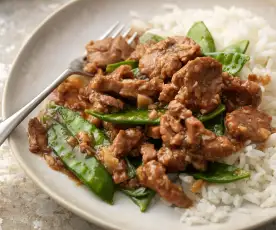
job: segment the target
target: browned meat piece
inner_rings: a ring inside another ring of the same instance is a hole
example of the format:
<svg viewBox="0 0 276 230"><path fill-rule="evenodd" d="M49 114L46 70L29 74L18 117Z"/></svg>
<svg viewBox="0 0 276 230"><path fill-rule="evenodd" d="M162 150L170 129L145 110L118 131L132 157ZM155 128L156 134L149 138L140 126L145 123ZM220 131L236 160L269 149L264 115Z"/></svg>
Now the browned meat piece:
<svg viewBox="0 0 276 230"><path fill-rule="evenodd" d="M144 143L146 144L141 145L141 150L142 160L144 164L152 160L156 160L157 158L157 153L155 149L153 144L148 143Z"/></svg>
<svg viewBox="0 0 276 230"><path fill-rule="evenodd" d="M118 80L129 79L133 79L134 77L134 75L132 71L130 70L132 70L131 66L127 65L122 65L120 66L107 76L111 78L120 81ZM102 75L99 75L101 78L103 74L100 74Z"/></svg>
<svg viewBox="0 0 276 230"><path fill-rule="evenodd" d="M89 107L89 108L99 112L106 113L111 112L115 112L120 110L123 109L124 105L124 103L120 100L108 95L102 94L93 90L88 86L80 90L80 94L79 96L80 98L88 100L90 102Z"/></svg>
<svg viewBox="0 0 276 230"><path fill-rule="evenodd" d="M50 150L52 149L48 148L47 134L47 130L44 127L39 121L37 117L30 119L28 125L29 146L29 148L30 152L37 153L48 153L52 151Z"/></svg>
<svg viewBox="0 0 276 230"><path fill-rule="evenodd" d="M87 113L85 119L87 119L87 120L98 128L100 128L102 124L102 120L100 120L100 119L95 117L91 115L87 115Z"/></svg>
<svg viewBox="0 0 276 230"><path fill-rule="evenodd" d="M151 78L157 77L164 79L168 77L171 78L175 72L176 72L184 65L189 61L201 55L200 46L195 43L192 39L186 37L177 36L173 37L170 37L157 43L146 49L145 53L142 57L139 62L139 68L141 73L146 75Z"/></svg>
<svg viewBox="0 0 276 230"><path fill-rule="evenodd" d="M182 125L180 120L175 118L172 116L167 112L160 118L160 131L162 140L165 145L181 146L185 137L185 127Z"/></svg>
<svg viewBox="0 0 276 230"><path fill-rule="evenodd" d="M136 79L134 80L130 79L120 80L114 79L113 77L107 76L99 76L94 78L93 78L89 86L92 89L99 92L115 94L120 95L120 96L126 98L135 99L139 96L137 95L140 94L150 97L157 97L161 91L163 82L159 79L151 79L150 81L146 80L140 80Z"/></svg>
<svg viewBox="0 0 276 230"><path fill-rule="evenodd" d="M111 144L110 149L115 157L122 157L126 155L133 149L137 147L141 140L143 136L142 132L139 129L135 128L131 128L124 130L120 130L116 137L113 141L112 146Z"/></svg>
<svg viewBox="0 0 276 230"><path fill-rule="evenodd" d="M222 66L219 62L214 59L210 57L200 57L191 61L181 69L173 75L172 81L174 85L181 89L180 90L175 98L180 102L184 104L188 109L195 111L199 111L203 114L210 112L216 108L220 103L220 95L222 87Z"/></svg>
<svg viewBox="0 0 276 230"><path fill-rule="evenodd" d="M161 138L160 127L161 126L148 126L147 131L147 136L152 138L155 139L159 139Z"/></svg>
<svg viewBox="0 0 276 230"><path fill-rule="evenodd" d="M171 101L168 107L168 111L160 118L160 131L163 142L167 145L177 146L181 146L183 143L185 136L185 128L182 121L180 120L184 120L193 115L191 111L187 109L180 103L175 100Z"/></svg>
<svg viewBox="0 0 276 230"><path fill-rule="evenodd" d="M230 112L238 108L243 106L250 105L254 107L258 107L261 102L262 92L260 86L255 82L248 80L245 81L240 79L236 77L233 77L226 73L223 73L223 81L222 98L227 108L227 111Z"/></svg>
<svg viewBox="0 0 276 230"><path fill-rule="evenodd" d="M94 149L92 147L93 142L92 138L87 132L83 131L82 131L80 132L79 132L76 136L79 141L80 152L81 151L83 153L87 153L89 155L94 155L95 153Z"/></svg>
<svg viewBox="0 0 276 230"><path fill-rule="evenodd" d="M109 122L103 122L103 126L107 134L110 139L111 140L113 141L119 132L121 130L113 124Z"/></svg>
<svg viewBox="0 0 276 230"><path fill-rule="evenodd" d="M127 173L127 167L126 162L122 159L115 158L111 150L107 147L104 147L98 152L97 157L102 163L106 168L112 176L115 183L118 184L128 180L129 179Z"/></svg>
<svg viewBox="0 0 276 230"><path fill-rule="evenodd" d="M169 103L168 108L169 114L178 119L186 120L185 119L192 116L192 111L191 111L188 109L182 104L176 100L174 100Z"/></svg>
<svg viewBox="0 0 276 230"><path fill-rule="evenodd" d="M158 152L157 154L158 160L168 171L169 172L177 172L185 170L186 167L188 163L186 160L186 154L184 149L171 149L167 147L162 147Z"/></svg>
<svg viewBox="0 0 276 230"><path fill-rule="evenodd" d="M162 90L159 96L159 101L164 103L168 103L174 99L177 94L179 89L173 84L171 83L169 84L164 84L162 88Z"/></svg>
<svg viewBox="0 0 276 230"><path fill-rule="evenodd" d="M84 86L84 82L79 77L71 76L67 79L56 88L53 93L52 98L53 101L58 104L69 108L73 110L82 110L86 108L87 107L87 103L79 98L79 93L80 89Z"/></svg>
<svg viewBox="0 0 276 230"><path fill-rule="evenodd" d="M126 41L123 37L119 36L115 38L114 39L109 37L105 39L96 41L92 41L86 46L87 54L87 63L84 68L84 71L88 72L93 73L97 72L97 68L104 68L109 64L118 62L126 59L129 57L133 50L130 45L128 45Z"/></svg>
<svg viewBox="0 0 276 230"><path fill-rule="evenodd" d="M135 60L139 61L141 58L145 53L147 48L148 48L154 43L147 43L145 44L138 44L135 49L131 54L129 59L134 60Z"/></svg>
<svg viewBox="0 0 276 230"><path fill-rule="evenodd" d="M241 141L250 140L257 142L262 142L266 140L272 132L271 123L272 118L269 115L250 106L245 106L231 112L226 115L225 124L228 134L232 137Z"/></svg>
<svg viewBox="0 0 276 230"><path fill-rule="evenodd" d="M196 155L201 156L205 159L210 160L214 160L231 155L235 150L234 146L227 137L224 136L218 137L212 132L206 129L202 123L198 119L194 117L189 117L185 122L187 130L186 134L185 145L192 157L196 157Z"/></svg>
<svg viewBox="0 0 276 230"><path fill-rule="evenodd" d="M135 189L141 186L140 185L140 184L137 178L133 178L128 180L120 184L120 187L128 189Z"/></svg>
<svg viewBox="0 0 276 230"><path fill-rule="evenodd" d="M232 153L236 151L236 148L226 136L219 136L212 139L203 139L202 147L201 150L204 154L204 158L207 160L214 161L220 159L224 157L230 156Z"/></svg>
<svg viewBox="0 0 276 230"><path fill-rule="evenodd" d="M186 208L190 207L192 205L192 201L186 196L183 190L180 185L177 185L171 182L166 174L165 168L163 167L161 163L158 162L153 160L141 166L137 169L137 176L141 185L152 189L156 191L163 198L167 201L179 207Z"/></svg>

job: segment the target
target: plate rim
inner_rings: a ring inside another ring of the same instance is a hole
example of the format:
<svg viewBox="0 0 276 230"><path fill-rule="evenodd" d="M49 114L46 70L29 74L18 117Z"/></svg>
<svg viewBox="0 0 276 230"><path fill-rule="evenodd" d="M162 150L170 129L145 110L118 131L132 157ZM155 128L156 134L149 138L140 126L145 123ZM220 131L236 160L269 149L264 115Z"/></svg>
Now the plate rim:
<svg viewBox="0 0 276 230"><path fill-rule="evenodd" d="M112 229L120 230L122 229L110 223L104 222L104 220L86 212L79 208L75 205L70 204L63 198L51 189L49 185L44 185L38 177L29 169L28 165L23 162L20 158L15 148L11 142L12 137L8 137L7 141L13 155L20 166L30 179L44 191L48 195L60 205L70 211L79 216L83 218L89 222L105 228ZM23 42L13 61L11 65L11 69L9 73L3 89L2 102L2 107L1 105L3 121L8 118L6 109L7 107L7 95L9 86L11 83L11 76L12 76L16 66L24 51L33 38L35 34L37 34L49 20L53 17L80 0L69 0L68 2L63 4L59 7L53 12L44 18L35 28Z"/></svg>
<svg viewBox="0 0 276 230"><path fill-rule="evenodd" d="M65 199L52 190L49 185L44 185L42 181L29 169L28 165L23 162L20 158L17 152L15 147L11 141L12 137L9 137L7 141L13 155L20 166L30 179L40 188L48 195L60 205L73 213L98 226L110 229L120 230L125 229L112 224L104 221L104 220L86 212L76 206L76 205L68 203ZM3 120L8 118L6 109L7 107L7 95L9 86L11 83L11 76L15 70L15 68L24 51L35 35L42 29L44 25L56 15L63 11L68 7L82 0L69 0L68 2L63 4L50 14L43 19L22 43L20 48L15 57L11 65L11 69L9 73L3 89L2 99L2 103L1 107ZM246 227L238 230L252 230L259 227L270 223L276 219L276 213L275 216L257 223L253 226Z"/></svg>

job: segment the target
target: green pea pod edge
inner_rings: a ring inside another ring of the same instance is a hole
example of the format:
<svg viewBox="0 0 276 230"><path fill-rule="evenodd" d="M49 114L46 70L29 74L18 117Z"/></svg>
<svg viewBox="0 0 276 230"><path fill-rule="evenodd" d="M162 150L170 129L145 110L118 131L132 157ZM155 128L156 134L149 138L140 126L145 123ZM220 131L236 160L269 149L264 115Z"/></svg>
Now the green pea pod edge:
<svg viewBox="0 0 276 230"><path fill-rule="evenodd" d="M128 196L140 209L141 212L145 212L148 208L152 200L156 193L155 191L148 189L148 191L147 195L139 197L140 196L134 196L130 194L127 190L121 190L124 194Z"/></svg>
<svg viewBox="0 0 276 230"><path fill-rule="evenodd" d="M208 56L209 56L215 59L220 62L223 66L223 70L224 72L228 72L231 75L235 75L240 72L243 67L250 59L251 58L247 55L241 53L237 53L219 52L215 52L213 53L206 53L203 55Z"/></svg>
<svg viewBox="0 0 276 230"><path fill-rule="evenodd" d="M93 192L104 201L110 204L113 204L113 200L115 188L111 175L107 171L103 165L94 157L84 158L82 152L77 158L77 153L75 147L74 149L68 144L66 140L71 136L70 132L62 125L59 123L55 122L50 128L47 133L49 146L53 149L53 151L62 161L69 170L78 178Z"/></svg>
<svg viewBox="0 0 276 230"><path fill-rule="evenodd" d="M216 48L214 40L210 32L207 27L203 21L198 21L200 22L195 22L189 30L186 36L192 39L198 44L199 44L203 53L208 52L215 52L216 50Z"/></svg>
<svg viewBox="0 0 276 230"><path fill-rule="evenodd" d="M132 60L128 60L120 62L107 65L106 70L107 73L111 73L112 72L116 69L122 65L127 65L131 66L132 69L134 69L138 67L138 61Z"/></svg>
<svg viewBox="0 0 276 230"><path fill-rule="evenodd" d="M248 41L250 40L244 40L240 41L236 43L229 46L222 50L222 52L240 53L244 54L245 53L246 53L248 47L250 42Z"/></svg>
<svg viewBox="0 0 276 230"><path fill-rule="evenodd" d="M250 177L250 172L247 171L236 167L236 166L226 164L217 162L213 162L208 165L208 167L207 171L203 172L197 172L189 173L196 179L201 179L208 182L213 183L221 183L219 184L226 183L230 183L238 180L245 179Z"/></svg>
<svg viewBox="0 0 276 230"><path fill-rule="evenodd" d="M149 115L151 111L147 110L141 110L135 109L133 110L126 110L121 112L109 114L104 114L91 110L85 110L85 113L87 113L96 117L97 118L101 119L101 120L117 124L123 124L142 125L156 125L160 124L160 117L153 119L149 119ZM161 112L165 112L162 110L158 111Z"/></svg>
<svg viewBox="0 0 276 230"><path fill-rule="evenodd" d="M149 33L145 33L139 38L139 42L142 44L144 44L150 41L157 42L164 40L165 38L161 36L155 34Z"/></svg>

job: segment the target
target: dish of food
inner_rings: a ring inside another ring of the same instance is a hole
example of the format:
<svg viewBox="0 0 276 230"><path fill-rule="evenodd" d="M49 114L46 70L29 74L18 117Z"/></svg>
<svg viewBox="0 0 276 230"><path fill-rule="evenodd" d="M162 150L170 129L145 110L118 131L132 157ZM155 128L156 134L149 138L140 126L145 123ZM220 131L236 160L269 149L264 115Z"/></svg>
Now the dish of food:
<svg viewBox="0 0 276 230"><path fill-rule="evenodd" d="M126 195L145 214L136 214L145 216L154 213L156 218L169 212L181 218L182 224L176 223L179 229L187 225L217 223L221 222L226 230L231 214L251 212L248 204L256 206L252 210L271 208L276 205L274 183L275 133L273 93L274 77L273 67L276 33L265 20L245 10L233 7L227 10L219 7L209 10L183 10L173 5L166 5L168 12L161 16L156 16L148 22L141 19L133 12L132 30L138 32L137 40L129 46L122 37L91 41L86 45L87 55L84 64L84 71L94 74L94 77L71 76L52 93L41 111L29 121L28 130L30 151L43 157L51 168L64 173L74 180L67 183L74 186L74 192L83 189L75 183L84 184L90 191L85 194L92 197L102 207L99 213L110 212L122 202L128 202L122 195ZM233 36L233 25L239 25L245 32L239 31ZM216 20L221 16L225 26ZM237 229L245 228L241 222ZM120 199L113 195L119 193ZM167 211L160 213L158 209ZM165 228L174 224L169 223Z"/></svg>

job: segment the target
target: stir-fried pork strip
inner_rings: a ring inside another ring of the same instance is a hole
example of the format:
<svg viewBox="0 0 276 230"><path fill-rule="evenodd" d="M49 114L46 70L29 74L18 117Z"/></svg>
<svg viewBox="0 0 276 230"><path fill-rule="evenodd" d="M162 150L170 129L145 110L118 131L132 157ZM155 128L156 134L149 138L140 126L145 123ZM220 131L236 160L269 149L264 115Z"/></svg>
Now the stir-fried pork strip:
<svg viewBox="0 0 276 230"><path fill-rule="evenodd" d="M141 130L137 128L131 128L124 130L120 130L119 132L113 141L111 146L110 147L110 151L112 151L113 155L118 158L126 155L129 154L130 151L138 146L141 141L143 134Z"/></svg>
<svg viewBox="0 0 276 230"><path fill-rule="evenodd" d="M178 149L171 148L167 147L163 147L157 152L158 162L159 162L166 168L168 172L175 172L184 171L186 167L188 164L186 157L187 156L184 148Z"/></svg>
<svg viewBox="0 0 276 230"><path fill-rule="evenodd" d="M86 102L80 98L78 97L80 90L84 87L84 83L83 80L78 77L74 76L71 76L67 79L57 87L54 91L52 95L52 100L57 104L62 105L73 110L84 110L88 106Z"/></svg>
<svg viewBox="0 0 276 230"><path fill-rule="evenodd" d="M146 49L145 53L142 57L139 62L139 68L141 73L146 75L151 78L157 77L162 79L171 78L175 72L176 72L184 65L189 61L201 55L200 46L195 43L192 39L186 37L176 36L174 37L170 37L155 44Z"/></svg>
<svg viewBox="0 0 276 230"><path fill-rule="evenodd" d="M187 129L185 141L186 146L192 154L198 154L204 156L205 159L213 161L214 160L231 155L235 150L234 146L229 139L225 136L217 136L212 132L206 129L202 123L198 119L194 117L190 117L185 120L185 124Z"/></svg>
<svg viewBox="0 0 276 230"><path fill-rule="evenodd" d="M133 49L126 41L122 36L118 36L115 38L110 38L110 37L105 39L96 41L92 41L86 46L87 54L87 62L85 66L84 67L84 71L91 73L96 73L98 68L104 68L109 64L115 63L127 59L130 55L132 53Z"/></svg>
<svg viewBox="0 0 276 230"><path fill-rule="evenodd" d="M98 153L97 152L97 157L102 163L106 168L112 176L113 179L116 184L119 184L128 180L129 179L127 173L127 166L125 160L123 159L116 158L110 148L106 147L102 147Z"/></svg>
<svg viewBox="0 0 276 230"><path fill-rule="evenodd" d="M149 126L148 125L146 134L149 138L150 137L154 139L159 139L161 138L160 127L161 126Z"/></svg>
<svg viewBox="0 0 276 230"><path fill-rule="evenodd" d="M142 44L138 44L135 49L131 54L129 59L139 61L146 52L147 48L148 48L152 45L156 43L154 42L150 42L148 43Z"/></svg>
<svg viewBox="0 0 276 230"><path fill-rule="evenodd" d="M138 99L137 98L139 94L154 98L159 96L159 94L162 89L163 81L159 79L144 80L134 79L126 79L122 80L122 79L115 78L113 73L109 74L111 75L103 76L96 76L96 77L92 79L91 83L89 85L90 88L98 92L107 93L120 96L124 98L134 99ZM128 66L130 72L132 73L130 67ZM122 68L125 66L122 66L118 68ZM116 69L116 70L114 72L118 70Z"/></svg>
<svg viewBox="0 0 276 230"><path fill-rule="evenodd" d="M223 81L222 98L227 108L227 111L230 112L238 108L243 106L250 105L254 107L258 107L259 106L261 102L262 92L260 86L255 82L248 80L245 81L238 78L239 77L234 77L230 75L227 73L223 73L222 78L223 76Z"/></svg>
<svg viewBox="0 0 276 230"><path fill-rule="evenodd" d="M119 132L120 131L120 127L119 129L116 125L109 122L103 122L103 126L106 132L106 133L111 141L113 141Z"/></svg>
<svg viewBox="0 0 276 230"><path fill-rule="evenodd" d="M168 84L164 84L162 87L162 90L160 94L158 99L160 100L158 101L165 103L169 103L174 99L177 94L179 90L180 89L173 84L171 83Z"/></svg>
<svg viewBox="0 0 276 230"><path fill-rule="evenodd" d="M160 119L160 131L163 143L167 145L175 146L179 146L183 145L183 143L185 136L185 126L183 125L183 121L187 118L191 116L192 116L192 112L184 107L182 104L175 100L174 100L172 101L171 101L166 112Z"/></svg>
<svg viewBox="0 0 276 230"><path fill-rule="evenodd" d="M137 169L137 176L141 185L152 189L159 193L160 196L169 202L179 207L187 208L192 205L192 201L186 196L182 189L180 185L177 185L171 182L166 174L166 171L164 166L160 163L154 160L149 162L148 162Z"/></svg>
<svg viewBox="0 0 276 230"><path fill-rule="evenodd" d="M87 153L89 155L93 155L95 154L95 150L92 148L93 142L94 141L92 136L90 136L87 132L83 131L80 132L76 135L78 136L76 136L79 141L80 152L81 151L83 153Z"/></svg>
<svg viewBox="0 0 276 230"><path fill-rule="evenodd" d="M272 117L269 115L253 107L249 106L245 106L231 112L227 114L225 120L225 124L228 134L232 137L238 140L244 141L249 140L257 142L263 142L268 138L272 131L271 123Z"/></svg>
<svg viewBox="0 0 276 230"><path fill-rule="evenodd" d="M157 151L155 149L153 144L147 143L145 143L141 145L141 150L142 160L144 164L152 160L156 160L157 158Z"/></svg>
<svg viewBox="0 0 276 230"><path fill-rule="evenodd" d="M174 74L171 82L181 90L178 93L175 98L182 103L189 109L195 111L199 111L203 114L210 112L216 108L221 102L220 97L221 90L222 86L222 66L219 62L214 59L210 57L200 57L188 62L184 67Z"/></svg>
<svg viewBox="0 0 276 230"><path fill-rule="evenodd" d="M47 153L51 152L51 149L48 147L47 132L46 128L42 125L38 119L37 117L30 119L28 125L28 130L29 148L30 152L37 153Z"/></svg>
<svg viewBox="0 0 276 230"><path fill-rule="evenodd" d="M99 112L106 113L111 112L115 112L123 109L124 105L124 103L119 99L117 99L111 96L100 93L92 89L88 86L86 87L81 89L80 91L80 95L79 97L88 101L89 101L89 108Z"/></svg>

